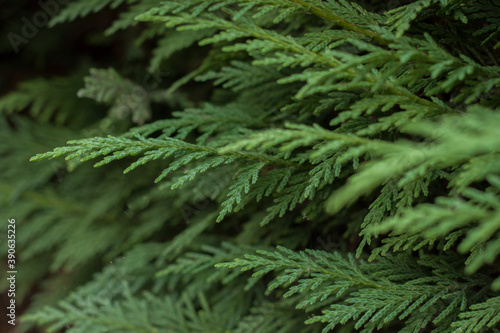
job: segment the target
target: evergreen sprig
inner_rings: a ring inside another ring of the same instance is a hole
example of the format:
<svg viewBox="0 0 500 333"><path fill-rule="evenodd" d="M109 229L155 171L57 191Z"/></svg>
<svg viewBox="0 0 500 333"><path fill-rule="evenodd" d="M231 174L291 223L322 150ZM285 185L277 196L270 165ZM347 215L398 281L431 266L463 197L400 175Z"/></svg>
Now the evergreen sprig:
<svg viewBox="0 0 500 333"><path fill-rule="evenodd" d="M345 324L351 320L355 320L355 328L368 332L378 329L396 319L405 320L414 331L419 331L431 323L437 324L452 323L457 317L457 313L466 309L468 297L474 297L475 287L481 285L483 277L476 281L456 272L454 265L442 266L439 257L426 257L417 262L407 256L396 256L372 265L362 261L358 262L351 256L345 259L338 253L308 250L304 252L294 252L280 246L276 252L258 251L258 255L245 255L244 259L235 259L234 262L219 264L215 267L238 268L243 271L255 269L254 277L259 277L272 271L279 272L269 284L270 290L282 287L289 290L282 296L286 298L298 293L303 293L307 295L301 303L297 304L297 308L302 308L330 298L335 303L321 315L308 319L308 323L322 322L326 325L322 332L328 332L339 324ZM421 321L417 324L411 318L413 314ZM431 275L421 267L433 268ZM488 321L491 313L481 313ZM420 313L427 313L423 322ZM457 284L457 279L463 280L463 284ZM377 272L373 273L373 268L377 268Z"/></svg>

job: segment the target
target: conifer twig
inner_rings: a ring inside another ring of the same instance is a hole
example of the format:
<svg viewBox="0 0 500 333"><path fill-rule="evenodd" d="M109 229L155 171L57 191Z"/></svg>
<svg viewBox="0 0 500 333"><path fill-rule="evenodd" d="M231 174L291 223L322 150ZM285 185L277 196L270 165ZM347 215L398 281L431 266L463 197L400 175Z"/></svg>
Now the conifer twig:
<svg viewBox="0 0 500 333"><path fill-rule="evenodd" d="M339 16L338 16L331 12L329 12L322 8L308 4L302 0L289 0L301 6L307 8L309 12L321 18L331 21L344 28L348 30L356 32L361 34L380 44L387 45L391 42L382 37L376 33L363 28Z"/></svg>

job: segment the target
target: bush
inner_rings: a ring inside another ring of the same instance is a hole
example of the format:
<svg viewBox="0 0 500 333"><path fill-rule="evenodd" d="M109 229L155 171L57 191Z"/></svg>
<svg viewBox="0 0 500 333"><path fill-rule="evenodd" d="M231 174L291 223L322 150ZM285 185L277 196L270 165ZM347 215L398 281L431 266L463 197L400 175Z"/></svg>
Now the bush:
<svg viewBox="0 0 500 333"><path fill-rule="evenodd" d="M1 183L5 218L16 219L17 301L28 307L21 319L24 330L40 328L50 332L225 332L243 333L359 331L364 332L499 332L495 327L500 320L500 138L500 67L497 61L500 25L500 4L495 0L422 0L402 2L323 0L79 0L66 4L47 1L26 9L28 14L18 21L13 3L1 51L19 51L11 60L14 68L26 74L13 92L7 80L1 100ZM42 58L38 67L25 67L28 61ZM51 29L40 23L44 12ZM29 23L38 31L29 38Z"/></svg>

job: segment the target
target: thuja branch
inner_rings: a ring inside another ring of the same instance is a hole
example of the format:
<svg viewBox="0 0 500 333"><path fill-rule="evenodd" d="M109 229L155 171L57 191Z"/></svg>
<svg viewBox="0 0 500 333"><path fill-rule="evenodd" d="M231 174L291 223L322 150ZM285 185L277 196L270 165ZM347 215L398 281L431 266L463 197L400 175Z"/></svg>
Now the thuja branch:
<svg viewBox="0 0 500 333"><path fill-rule="evenodd" d="M315 15L326 20L331 21L340 26L348 30L356 32L361 34L380 44L384 45L388 45L391 41L385 39L376 33L363 28L341 17L336 15L330 11L320 7L309 4L305 1L301 0L290 0L290 1L299 5L306 8L310 13Z"/></svg>

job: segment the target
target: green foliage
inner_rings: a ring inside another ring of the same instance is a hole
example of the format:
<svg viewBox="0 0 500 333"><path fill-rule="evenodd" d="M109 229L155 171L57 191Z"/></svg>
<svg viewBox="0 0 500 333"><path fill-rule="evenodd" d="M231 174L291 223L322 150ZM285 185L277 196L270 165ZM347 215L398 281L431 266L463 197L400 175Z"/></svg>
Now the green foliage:
<svg viewBox="0 0 500 333"><path fill-rule="evenodd" d="M85 78L85 87L77 92L78 97L85 97L90 98L98 102L102 102L112 104L110 114L114 117L123 119L130 113L134 123L143 124L146 120L150 118L149 97L148 92L142 87L128 80L123 79L116 71L112 69L104 70L90 69L90 76Z"/></svg>
<svg viewBox="0 0 500 333"><path fill-rule="evenodd" d="M452 324L452 327L459 329L464 332L476 332L484 328L485 326L491 328L500 321L500 317L498 309L499 308L498 304L499 300L498 296L490 299L483 303L475 304L470 307L470 311L460 314L461 321L456 322Z"/></svg>
<svg viewBox="0 0 500 333"><path fill-rule="evenodd" d="M126 0L107 0L103 1L97 0L93 0L89 1L76 1L69 4L64 8L51 20L50 24L53 25L59 24L68 21L72 21L79 17L83 17L101 10L107 6L112 6L110 7L115 8L122 4ZM131 3L135 2L135 0L128 0L127 2Z"/></svg>
<svg viewBox="0 0 500 333"><path fill-rule="evenodd" d="M29 110L29 115L42 123L47 123L51 121L59 125L70 123L83 122L88 122L88 118L82 117L82 112L88 112L90 104L83 102L77 98L76 93L81 85L81 76L77 76L66 78L57 78L49 80L45 79L36 79L29 81L22 82L16 91L10 93L0 98L0 113L7 114Z"/></svg>
<svg viewBox="0 0 500 333"><path fill-rule="evenodd" d="M243 270L255 270L253 276L259 277L272 271L278 271L277 275L269 284L269 290L284 287L289 290L282 297L289 297L295 294L304 294L297 308L313 307L316 302L328 300L334 304L320 316L309 319L307 323L323 322L327 324L322 332L327 332L339 324L346 324L350 319L355 321L355 329L363 328L364 333L378 330L395 319L406 320L406 330L417 332L431 323L439 325L453 323L459 313L467 308L468 300L477 299L476 281L456 271L456 261L450 261L445 266L440 258L422 257L421 261L416 261L407 256L395 256L385 259L374 265L356 261L352 255L345 259L338 253L329 253L321 251L294 252L279 246L277 252L257 251L260 255L245 255L245 259L236 259L231 263L220 264L216 267L239 268ZM486 321L490 320L492 312L483 312L477 315ZM469 323L454 323L455 328L460 327Z"/></svg>
<svg viewBox="0 0 500 333"><path fill-rule="evenodd" d="M50 21L56 30L65 23L100 11L102 33L89 38L99 49L108 41L120 50L104 60L85 63L90 76L26 81L0 99L2 139L0 144L2 200L9 218L19 220L18 259L31 273L22 277L21 297L31 305L21 321L51 332L272 332L495 332L500 318L500 217L499 67L495 49L499 44L500 13L496 1L406 0L391 8L384 1L311 0L139 0L131 1L73 1ZM66 291L51 295L53 287L63 284ZM34 302L29 290L39 290ZM101 112L99 104L108 105L108 112Z"/></svg>

